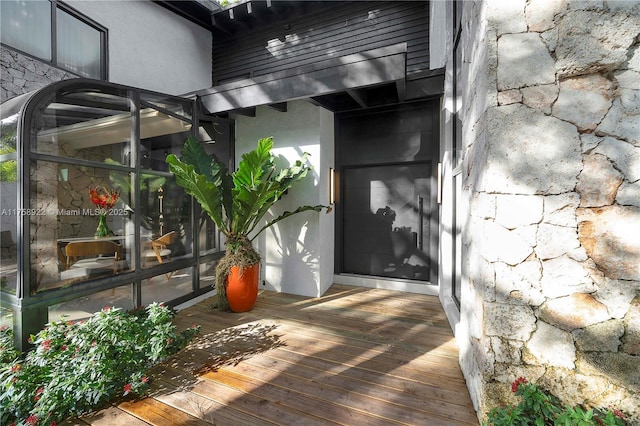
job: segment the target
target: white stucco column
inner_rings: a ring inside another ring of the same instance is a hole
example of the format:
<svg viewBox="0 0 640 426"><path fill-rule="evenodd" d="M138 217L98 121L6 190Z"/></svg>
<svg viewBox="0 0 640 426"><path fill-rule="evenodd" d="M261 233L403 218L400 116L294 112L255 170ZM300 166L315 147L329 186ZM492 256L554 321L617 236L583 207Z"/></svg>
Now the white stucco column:
<svg viewBox="0 0 640 426"><path fill-rule="evenodd" d="M294 163L305 152L309 152L308 163L314 168L304 181L294 188L272 208L266 218L271 220L285 211L292 211L302 205L327 205L329 201L329 168L334 166L334 128L333 113L304 101L288 102L288 111L283 113L267 107L257 107L256 117L239 117L236 121L236 164L240 161L242 154L255 148L258 139L274 136L274 155L287 165ZM262 256L262 278L265 289L314 297L322 295L332 284L334 259L334 213L304 212L284 220L261 234L253 243Z"/></svg>

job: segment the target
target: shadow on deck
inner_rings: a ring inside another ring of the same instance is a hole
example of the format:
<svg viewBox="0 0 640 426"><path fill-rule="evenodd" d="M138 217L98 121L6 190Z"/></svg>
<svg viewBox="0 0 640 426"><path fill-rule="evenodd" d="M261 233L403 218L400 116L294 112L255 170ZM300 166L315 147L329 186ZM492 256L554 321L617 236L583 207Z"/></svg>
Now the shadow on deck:
<svg viewBox="0 0 640 426"><path fill-rule="evenodd" d="M205 424L228 425L316 425L333 424L356 425L477 425L478 421L458 364L458 350L444 313L436 297L366 288L335 285L321 298L310 298L263 291L253 311L240 314L220 312L212 308L211 299L179 312L174 321L180 330L196 323L202 326L200 336L184 350L153 369L151 394L146 398L121 402L95 414L66 423L80 425L194 425Z"/></svg>

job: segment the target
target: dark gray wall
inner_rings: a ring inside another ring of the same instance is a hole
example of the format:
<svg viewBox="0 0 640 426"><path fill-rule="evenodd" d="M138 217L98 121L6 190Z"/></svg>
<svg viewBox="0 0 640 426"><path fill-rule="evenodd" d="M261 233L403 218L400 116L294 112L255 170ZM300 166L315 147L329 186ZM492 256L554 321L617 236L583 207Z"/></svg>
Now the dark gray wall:
<svg viewBox="0 0 640 426"><path fill-rule="evenodd" d="M24 93L39 89L57 81L73 78L77 78L77 76L65 71L47 64L41 61L22 54L12 49L0 45L0 103Z"/></svg>
<svg viewBox="0 0 640 426"><path fill-rule="evenodd" d="M214 36L213 59L213 80L215 85L236 79L259 76L279 71L297 68L331 58L335 58L400 43L407 43L407 74L429 70L429 8L427 1L393 1L385 2L375 1L371 2L327 2L320 8L309 14L289 19L285 16L274 22L228 35L220 33Z"/></svg>

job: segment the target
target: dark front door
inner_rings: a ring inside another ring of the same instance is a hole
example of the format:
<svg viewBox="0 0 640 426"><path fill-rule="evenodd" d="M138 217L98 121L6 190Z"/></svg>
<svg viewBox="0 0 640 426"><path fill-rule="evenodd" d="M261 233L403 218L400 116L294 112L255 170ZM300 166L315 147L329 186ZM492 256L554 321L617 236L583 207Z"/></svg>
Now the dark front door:
<svg viewBox="0 0 640 426"><path fill-rule="evenodd" d="M430 264L428 249L429 243L429 234L430 164L389 165L348 168L344 170L344 272L385 277L429 280Z"/></svg>
<svg viewBox="0 0 640 426"><path fill-rule="evenodd" d="M437 236L438 212L436 200L435 164L438 146L437 103L429 102L421 104L349 115L338 115L337 122L338 169L340 173L341 188L338 208L340 221L337 227L340 244L337 262L339 273L344 273L435 282L437 262Z"/></svg>

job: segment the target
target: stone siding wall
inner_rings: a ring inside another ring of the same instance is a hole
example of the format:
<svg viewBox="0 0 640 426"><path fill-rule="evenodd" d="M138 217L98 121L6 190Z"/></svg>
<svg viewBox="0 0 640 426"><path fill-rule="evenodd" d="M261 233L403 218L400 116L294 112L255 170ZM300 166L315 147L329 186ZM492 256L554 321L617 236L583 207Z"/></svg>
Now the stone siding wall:
<svg viewBox="0 0 640 426"><path fill-rule="evenodd" d="M469 335L462 344L462 366L480 413L513 398L508 384L521 375L551 390L567 403L619 408L631 415L633 424L640 424L640 1L627 1L489 0L464 4L463 29L465 91L463 101L465 190L469 200L468 221L464 228L464 281L461 320Z"/></svg>
<svg viewBox="0 0 640 426"><path fill-rule="evenodd" d="M17 96L46 86L54 82L77 77L76 75L70 73L51 66L41 61L22 54L0 45L0 103Z"/></svg>

